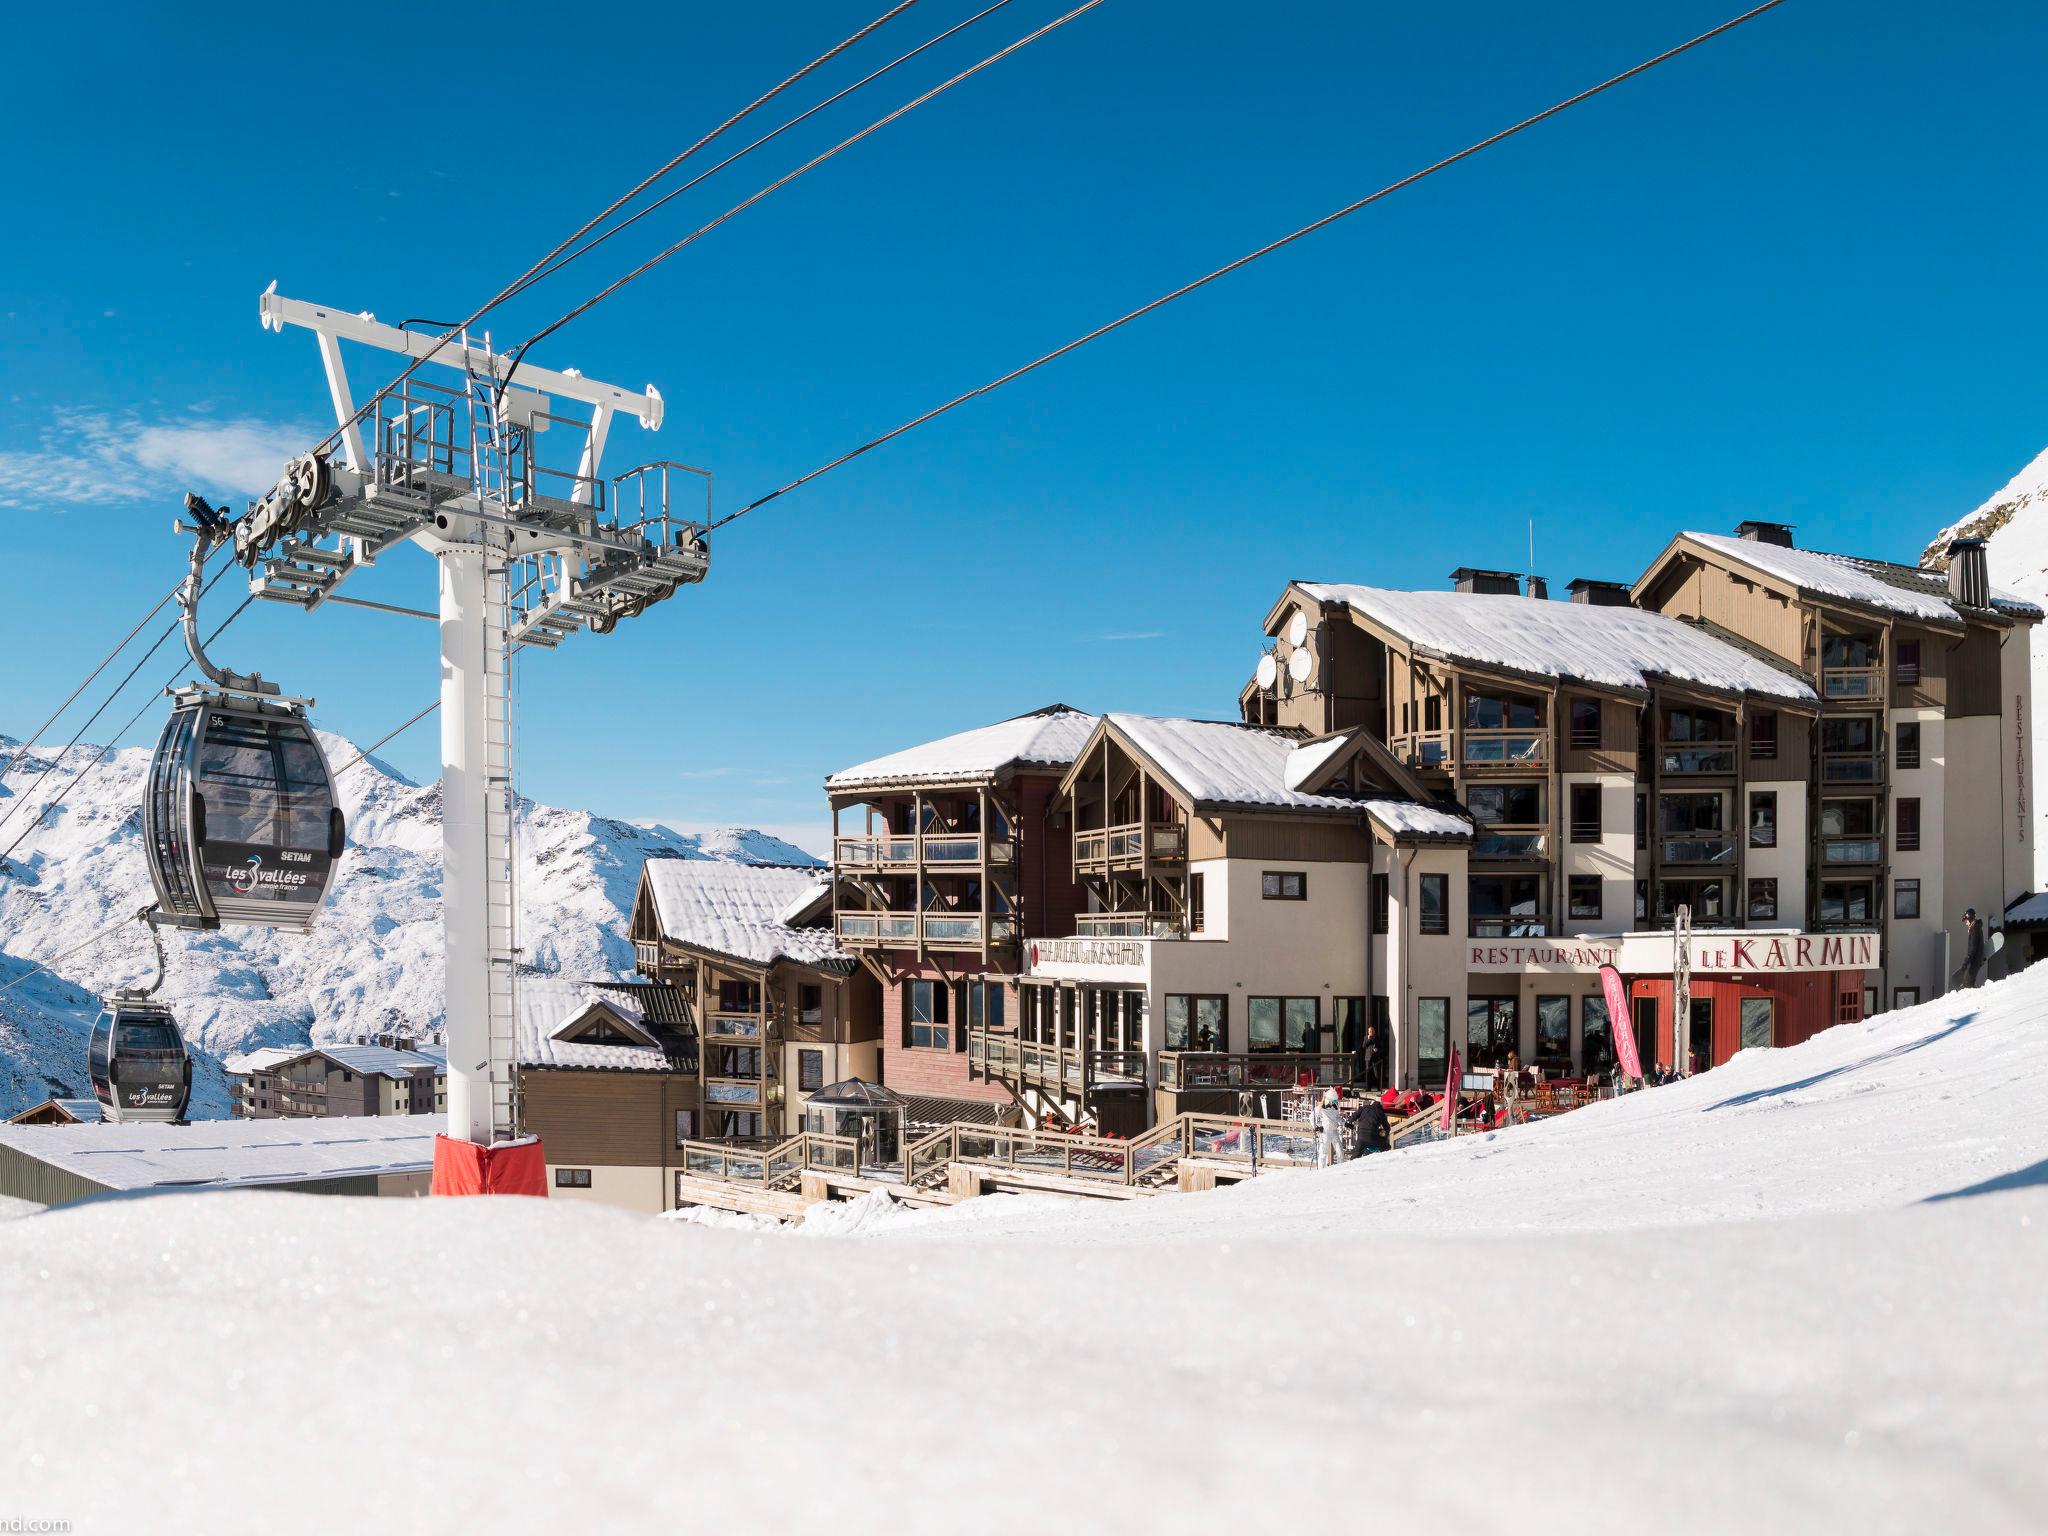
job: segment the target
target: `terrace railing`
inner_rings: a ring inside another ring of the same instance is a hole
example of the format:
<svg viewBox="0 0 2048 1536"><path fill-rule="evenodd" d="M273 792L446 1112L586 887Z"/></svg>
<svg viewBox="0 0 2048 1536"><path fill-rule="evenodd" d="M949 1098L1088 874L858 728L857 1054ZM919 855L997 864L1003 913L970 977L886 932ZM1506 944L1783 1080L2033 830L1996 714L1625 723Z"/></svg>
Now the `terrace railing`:
<svg viewBox="0 0 2048 1536"><path fill-rule="evenodd" d="M1179 823L1161 823L1147 828L1142 824L1130 824L1102 829L1077 831L1074 838L1074 860L1080 865L1137 864L1144 861L1148 840L1153 860L1173 862L1185 859L1187 852L1187 828Z"/></svg>
<svg viewBox="0 0 2048 1536"><path fill-rule="evenodd" d="M1468 728L1464 733L1462 754L1463 762L1468 766L1540 767L1549 760L1549 731L1511 728Z"/></svg>
<svg viewBox="0 0 2048 1536"><path fill-rule="evenodd" d="M834 864L845 870L915 868L921 859L928 871L945 872L948 866L965 868L982 864L985 851L989 864L1006 864L1014 858L1015 844L1007 838L985 838L982 834L970 832L931 832L923 834L886 834L843 836L834 838Z"/></svg>
<svg viewBox="0 0 2048 1536"><path fill-rule="evenodd" d="M1342 1053L1161 1051L1158 1058L1159 1087L1177 1091L1196 1089L1280 1089L1298 1086L1305 1075L1315 1087L1350 1085L1357 1080L1358 1058Z"/></svg>
<svg viewBox="0 0 2048 1536"><path fill-rule="evenodd" d="M1148 1080L1146 1054L1141 1050L1102 1050L1025 1041L1012 1032L968 1027L967 1050L970 1077L1010 1082L1021 1088L1036 1088L1084 1101L1091 1090L1099 1086L1143 1087Z"/></svg>
<svg viewBox="0 0 2048 1536"><path fill-rule="evenodd" d="M1882 694L1884 686L1884 670L1880 667L1827 667L1822 670L1822 693L1829 700L1866 701L1878 699Z"/></svg>

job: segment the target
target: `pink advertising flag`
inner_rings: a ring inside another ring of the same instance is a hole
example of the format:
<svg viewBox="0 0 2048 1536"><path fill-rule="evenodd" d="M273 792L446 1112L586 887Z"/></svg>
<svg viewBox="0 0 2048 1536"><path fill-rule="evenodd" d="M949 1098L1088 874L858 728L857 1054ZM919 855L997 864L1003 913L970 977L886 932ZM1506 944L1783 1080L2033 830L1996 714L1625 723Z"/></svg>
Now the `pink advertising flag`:
<svg viewBox="0 0 2048 1536"><path fill-rule="evenodd" d="M1599 970L1609 1019L1610 1033L1620 1065L1629 1076L1640 1080L1643 1074L1634 1036L1626 983L1613 965L1602 965Z"/></svg>

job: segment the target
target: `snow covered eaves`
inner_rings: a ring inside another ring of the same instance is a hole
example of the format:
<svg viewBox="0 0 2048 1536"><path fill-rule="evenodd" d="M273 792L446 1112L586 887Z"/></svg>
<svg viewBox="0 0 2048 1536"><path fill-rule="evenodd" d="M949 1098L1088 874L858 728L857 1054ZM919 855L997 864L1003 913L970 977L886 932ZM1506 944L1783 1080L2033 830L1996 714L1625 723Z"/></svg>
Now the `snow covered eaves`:
<svg viewBox="0 0 2048 1536"><path fill-rule="evenodd" d="M795 909L814 910L824 878L815 870L716 861L651 858L643 865L642 881L651 898L662 942L764 968L783 960L823 968L847 969L854 963L827 928L792 925L784 916Z"/></svg>
<svg viewBox="0 0 2048 1536"><path fill-rule="evenodd" d="M284 1063L295 1060L307 1054L311 1047L266 1047L224 1059L223 1070L232 1075L245 1075L272 1071Z"/></svg>
<svg viewBox="0 0 2048 1536"><path fill-rule="evenodd" d="M1737 568L1810 600L1893 617L1903 617L1938 628L1960 629L1968 619L1996 616L2027 621L2043 618L2042 610L2025 596L2000 589L1992 590L1990 610L1959 604L1949 593L1943 572L1869 558L1787 547L1733 536L1687 531L1677 536L1635 586L1639 594L1675 555L1689 552Z"/></svg>
<svg viewBox="0 0 2048 1536"><path fill-rule="evenodd" d="M660 1043L646 1026L644 1011L632 995L621 990L586 986L582 990L580 1003L549 1031L549 1040L562 1043L575 1043L580 1035L601 1019L641 1046L659 1049Z"/></svg>
<svg viewBox="0 0 2048 1536"><path fill-rule="evenodd" d="M646 990L628 984L610 985L552 977L522 978L515 993L515 1046L517 1062L523 1067L664 1072L693 1070L693 1065L680 1060L682 1052L664 1047L634 1002L633 993ZM573 1039L577 1027L588 1022L596 999L616 1018L629 1023L626 1032L647 1040L644 1044L592 1043Z"/></svg>
<svg viewBox="0 0 2048 1536"><path fill-rule="evenodd" d="M880 757L834 773L826 781L827 793L947 785L975 787L996 783L1006 772L1032 768L1065 772L1095 727L1095 717L1063 705L1053 705L1005 721L959 733Z"/></svg>
<svg viewBox="0 0 2048 1536"><path fill-rule="evenodd" d="M1563 602L1517 596L1445 591L1407 591L1354 585L1296 581L1291 588L1316 605L1344 607L1415 654L1452 664L1553 685L1567 682L1645 699L1660 680L1731 697L1755 696L1817 706L1814 688L1786 664L1769 660L1676 618L1635 608Z"/></svg>

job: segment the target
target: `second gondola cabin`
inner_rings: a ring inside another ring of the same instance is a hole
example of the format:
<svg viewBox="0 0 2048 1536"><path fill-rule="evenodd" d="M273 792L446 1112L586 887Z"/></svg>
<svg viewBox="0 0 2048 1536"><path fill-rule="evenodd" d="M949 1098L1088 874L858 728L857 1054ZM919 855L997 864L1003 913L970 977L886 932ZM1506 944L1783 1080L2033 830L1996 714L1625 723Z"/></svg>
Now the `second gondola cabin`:
<svg viewBox="0 0 2048 1536"><path fill-rule="evenodd" d="M192 1071L191 1058L170 1008L130 996L108 998L93 1030L89 1046L89 1069L95 1096L111 1120L118 1122L171 1122L183 1120L189 1104Z"/></svg>
<svg viewBox="0 0 2048 1536"><path fill-rule="evenodd" d="M311 927L323 904L333 868L345 845L345 827L323 749L302 711L281 701L193 690L180 694L155 750L145 795L145 841L162 921L178 926L212 929L228 922L303 931Z"/></svg>

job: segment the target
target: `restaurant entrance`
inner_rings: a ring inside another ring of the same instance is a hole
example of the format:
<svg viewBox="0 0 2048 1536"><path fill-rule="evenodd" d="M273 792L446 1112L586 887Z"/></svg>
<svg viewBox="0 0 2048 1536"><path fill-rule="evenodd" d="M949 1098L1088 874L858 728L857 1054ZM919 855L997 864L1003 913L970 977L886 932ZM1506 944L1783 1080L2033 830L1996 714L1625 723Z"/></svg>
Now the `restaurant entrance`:
<svg viewBox="0 0 2048 1536"><path fill-rule="evenodd" d="M1469 1070L1504 1066L1510 1053L1520 1049L1519 997L1472 997L1467 1004L1466 1064Z"/></svg>

